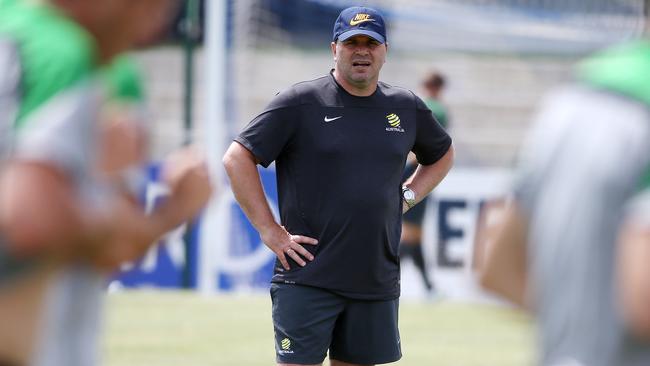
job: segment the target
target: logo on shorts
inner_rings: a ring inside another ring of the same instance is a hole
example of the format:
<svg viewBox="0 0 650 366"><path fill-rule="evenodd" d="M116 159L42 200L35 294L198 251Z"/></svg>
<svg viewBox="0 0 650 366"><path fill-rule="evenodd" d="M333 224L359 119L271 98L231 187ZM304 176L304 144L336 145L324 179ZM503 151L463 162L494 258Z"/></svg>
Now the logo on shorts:
<svg viewBox="0 0 650 366"><path fill-rule="evenodd" d="M386 127L386 131L393 132L397 132L404 133L405 131L401 126L401 121L399 117L399 116L394 113L393 113L386 116L388 123L390 127Z"/></svg>
<svg viewBox="0 0 650 366"><path fill-rule="evenodd" d="M280 344L281 350L278 351L279 354L292 354L294 353L292 349L291 351L291 340L287 338L285 338L281 340Z"/></svg>
<svg viewBox="0 0 650 366"><path fill-rule="evenodd" d="M284 350L289 350L291 346L291 342L288 338L284 338L281 342L281 348Z"/></svg>

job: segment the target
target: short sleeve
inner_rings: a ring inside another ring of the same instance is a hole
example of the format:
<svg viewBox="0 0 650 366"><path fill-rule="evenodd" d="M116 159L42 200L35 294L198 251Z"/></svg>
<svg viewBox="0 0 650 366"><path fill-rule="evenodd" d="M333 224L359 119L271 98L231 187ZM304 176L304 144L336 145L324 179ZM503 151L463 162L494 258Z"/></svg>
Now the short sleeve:
<svg viewBox="0 0 650 366"><path fill-rule="evenodd" d="M72 177L80 178L87 174L96 157L97 134L96 123L101 100L99 88L95 83L87 82L58 95L52 98L38 109L29 115L24 127L17 132L13 155L16 159L42 162L57 167Z"/></svg>
<svg viewBox="0 0 650 366"><path fill-rule="evenodd" d="M34 6L25 4L21 1L10 7L0 20L0 33L14 41L19 50L21 67L21 100L17 116L17 124L20 128L32 113L58 93L75 86L90 76L96 67L96 45L94 39L85 29L61 14L54 8L47 6Z"/></svg>
<svg viewBox="0 0 650 366"><path fill-rule="evenodd" d="M19 58L16 48L10 42L0 39L0 70L4 70L0 75L0 159L4 158L8 152L9 146L11 141L13 126L18 108L19 100L20 67Z"/></svg>
<svg viewBox="0 0 650 366"><path fill-rule="evenodd" d="M298 111L299 101L294 89L291 89L278 94L261 114L254 118L244 129L235 140L253 153L263 167L267 167L288 149L293 137L296 133L299 115Z"/></svg>
<svg viewBox="0 0 650 366"><path fill-rule="evenodd" d="M430 165L436 162L447 152L451 145L451 138L437 121L430 110L419 97L415 96L416 100L416 136L414 145L412 149L416 156L419 164L426 165Z"/></svg>

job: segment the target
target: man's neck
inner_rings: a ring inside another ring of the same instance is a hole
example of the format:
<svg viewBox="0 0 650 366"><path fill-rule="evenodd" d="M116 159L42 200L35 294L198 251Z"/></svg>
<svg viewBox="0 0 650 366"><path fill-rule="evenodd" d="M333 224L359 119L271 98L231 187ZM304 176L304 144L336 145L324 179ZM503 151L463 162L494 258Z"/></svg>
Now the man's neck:
<svg viewBox="0 0 650 366"><path fill-rule="evenodd" d="M370 96L374 93L377 88L377 82L372 82L366 86L357 86L349 82L339 73L337 69L334 69L333 75L335 79L339 84L345 90L350 94L355 96L364 97Z"/></svg>
<svg viewBox="0 0 650 366"><path fill-rule="evenodd" d="M71 3L63 1L59 2L52 1L59 11L86 31L93 39L95 44L96 60L98 65L108 64L116 55L126 50L128 47L127 39L123 36L123 24L117 24L109 28L106 22L102 22L98 21L97 14L85 7L92 3Z"/></svg>

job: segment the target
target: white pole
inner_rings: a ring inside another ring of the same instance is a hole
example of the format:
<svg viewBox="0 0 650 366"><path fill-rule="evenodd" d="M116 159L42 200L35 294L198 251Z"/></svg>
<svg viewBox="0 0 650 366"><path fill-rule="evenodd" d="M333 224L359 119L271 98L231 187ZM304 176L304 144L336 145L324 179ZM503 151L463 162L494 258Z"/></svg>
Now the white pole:
<svg viewBox="0 0 650 366"><path fill-rule="evenodd" d="M221 163L221 159L226 149L227 131L225 107L226 100L225 96L227 51L226 47L227 7L227 0L206 0L206 26L204 50L206 96L205 107L205 127L204 140L210 172L217 187L216 193L205 212L201 225L201 232L198 243L199 248L197 275L197 286L199 291L204 294L210 294L218 291L217 274L219 269L216 246L226 244L217 242L224 239L223 234L228 230L217 218L217 205L223 192L225 178Z"/></svg>

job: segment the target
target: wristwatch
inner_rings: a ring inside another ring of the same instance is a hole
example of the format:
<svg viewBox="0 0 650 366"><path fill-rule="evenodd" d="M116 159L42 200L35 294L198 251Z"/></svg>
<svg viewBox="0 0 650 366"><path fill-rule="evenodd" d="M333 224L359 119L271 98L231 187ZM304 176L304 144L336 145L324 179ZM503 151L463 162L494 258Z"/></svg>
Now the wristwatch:
<svg viewBox="0 0 650 366"><path fill-rule="evenodd" d="M413 207L416 203L416 192L406 186L402 186L402 197L409 209Z"/></svg>

